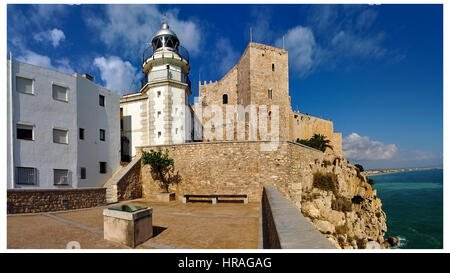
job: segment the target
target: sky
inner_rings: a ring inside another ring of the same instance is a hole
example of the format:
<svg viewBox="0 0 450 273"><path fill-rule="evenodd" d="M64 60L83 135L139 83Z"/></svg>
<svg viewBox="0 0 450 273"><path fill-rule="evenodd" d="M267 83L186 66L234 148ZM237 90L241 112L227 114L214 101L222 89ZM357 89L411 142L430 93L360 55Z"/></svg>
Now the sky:
<svg viewBox="0 0 450 273"><path fill-rule="evenodd" d="M292 108L308 114L333 120L335 131L342 132L344 156L352 163L362 164L366 169L406 168L442 166L443 152L443 5L309 5L301 4L265 5L260 4L242 5L173 5L9 5L7 7L7 50L13 52L13 59L67 73L89 73L96 82L120 94L139 91L143 50L159 28L164 14L170 27L178 36L182 46L189 51L191 68L190 77L192 82L218 80L236 64L250 40L250 28L253 41L282 48L284 39L284 47L289 53L289 83ZM197 84L194 84L194 94L198 95Z"/></svg>

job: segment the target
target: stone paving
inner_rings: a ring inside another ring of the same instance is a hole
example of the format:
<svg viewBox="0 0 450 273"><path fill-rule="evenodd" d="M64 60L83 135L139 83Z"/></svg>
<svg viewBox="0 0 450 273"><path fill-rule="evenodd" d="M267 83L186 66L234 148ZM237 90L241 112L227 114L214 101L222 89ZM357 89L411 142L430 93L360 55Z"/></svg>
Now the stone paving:
<svg viewBox="0 0 450 273"><path fill-rule="evenodd" d="M129 204L153 208L153 221L154 237L137 247L137 249L172 249L176 248L195 249L253 249L258 248L258 230L260 211L260 204L255 202L246 204L238 203L219 203L214 206L210 203L196 202L184 204L180 202L162 203L151 202L140 199L124 202L119 204ZM7 215L7 249L61 249L66 248L69 242L78 242L82 249L123 249L129 247L103 239L103 217L102 213L105 207L62 212L15 215ZM117 203L110 206L117 206Z"/></svg>

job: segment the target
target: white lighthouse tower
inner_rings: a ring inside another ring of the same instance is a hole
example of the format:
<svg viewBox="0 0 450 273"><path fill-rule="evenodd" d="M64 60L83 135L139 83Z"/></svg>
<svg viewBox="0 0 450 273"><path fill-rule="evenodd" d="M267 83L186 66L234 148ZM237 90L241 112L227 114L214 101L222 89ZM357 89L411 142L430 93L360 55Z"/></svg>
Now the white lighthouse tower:
<svg viewBox="0 0 450 273"><path fill-rule="evenodd" d="M142 86L140 92L123 96L121 100L122 114L121 118L123 122L122 137L130 142L129 155L135 155L135 147L139 146L173 144L185 143L192 140L192 110L189 104L190 89L191 83L188 76L190 69L188 52L180 44L178 37L169 27L164 19L161 28L154 36L149 46L143 53L142 71L145 76L141 82ZM123 151L124 155L128 151Z"/></svg>
<svg viewBox="0 0 450 273"><path fill-rule="evenodd" d="M176 35L169 27L167 23L163 21L162 27L154 36L151 43L151 49L152 53L150 56L149 51L144 51L142 71L146 75L146 79L148 88L147 92L150 104L150 109L154 112L149 112L150 130L150 145L169 144L175 144L184 143L190 136L190 119L185 115L189 108L190 84L188 74L190 69L188 52L180 46L180 42Z"/></svg>

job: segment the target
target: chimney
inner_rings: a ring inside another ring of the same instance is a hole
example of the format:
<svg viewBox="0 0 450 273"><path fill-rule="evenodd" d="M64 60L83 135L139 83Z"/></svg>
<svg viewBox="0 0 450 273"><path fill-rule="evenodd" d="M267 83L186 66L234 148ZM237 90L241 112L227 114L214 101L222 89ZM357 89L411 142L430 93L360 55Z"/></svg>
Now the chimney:
<svg viewBox="0 0 450 273"><path fill-rule="evenodd" d="M83 73L82 76L83 77L91 81L93 81L93 76L90 75L86 73Z"/></svg>

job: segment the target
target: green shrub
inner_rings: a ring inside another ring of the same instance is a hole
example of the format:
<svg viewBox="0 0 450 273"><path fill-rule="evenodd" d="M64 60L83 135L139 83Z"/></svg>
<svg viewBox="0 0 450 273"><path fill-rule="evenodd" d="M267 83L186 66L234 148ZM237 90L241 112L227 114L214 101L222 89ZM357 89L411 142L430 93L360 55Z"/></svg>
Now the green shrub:
<svg viewBox="0 0 450 273"><path fill-rule="evenodd" d="M337 157L336 157L333 162L333 165L337 166L340 162L340 159Z"/></svg>
<svg viewBox="0 0 450 273"><path fill-rule="evenodd" d="M160 181L160 185L163 190L167 193L169 189L169 184L175 184L179 182L178 175L170 176L174 169L174 161L171 157L170 159L167 148L164 153L161 150L155 151L153 149L148 152L144 151L142 153L142 163L145 165L150 165L151 167L152 177L159 181Z"/></svg>
<svg viewBox="0 0 450 273"><path fill-rule="evenodd" d="M332 191L334 195L338 196L338 180L336 175L331 173L327 173L325 174L321 172L317 172L313 174L313 187L323 190L328 191Z"/></svg>
<svg viewBox="0 0 450 273"><path fill-rule="evenodd" d="M340 234L343 235L347 234L348 230L348 227L344 224L345 225L340 225L335 227L336 234Z"/></svg>
<svg viewBox="0 0 450 273"><path fill-rule="evenodd" d="M360 249L365 249L367 245L367 242L363 239L358 239L360 238L356 239L357 245L359 250Z"/></svg>
<svg viewBox="0 0 450 273"><path fill-rule="evenodd" d="M364 170L363 166L359 164L355 164L354 166L358 168L360 172L364 172Z"/></svg>
<svg viewBox="0 0 450 273"><path fill-rule="evenodd" d="M333 199L331 206L333 210L344 212L350 212L353 210L352 205L352 201L347 198L340 196L338 196L334 201Z"/></svg>
<svg viewBox="0 0 450 273"><path fill-rule="evenodd" d="M328 161L329 160L324 160L323 163L324 166L327 167L332 165L332 162Z"/></svg>
<svg viewBox="0 0 450 273"><path fill-rule="evenodd" d="M367 178L367 183L372 186L376 183L375 182L374 179L370 178Z"/></svg>
<svg viewBox="0 0 450 273"><path fill-rule="evenodd" d="M357 195L355 196L351 199L352 203L357 204L359 204L364 201L364 197L363 199L360 195Z"/></svg>
<svg viewBox="0 0 450 273"><path fill-rule="evenodd" d="M323 135L319 134L314 134L314 136L309 139L301 139L297 138L296 142L301 144L307 146L317 149L323 152L328 148L332 150L333 150L333 147L329 144L331 141L325 138L327 138L327 137Z"/></svg>

